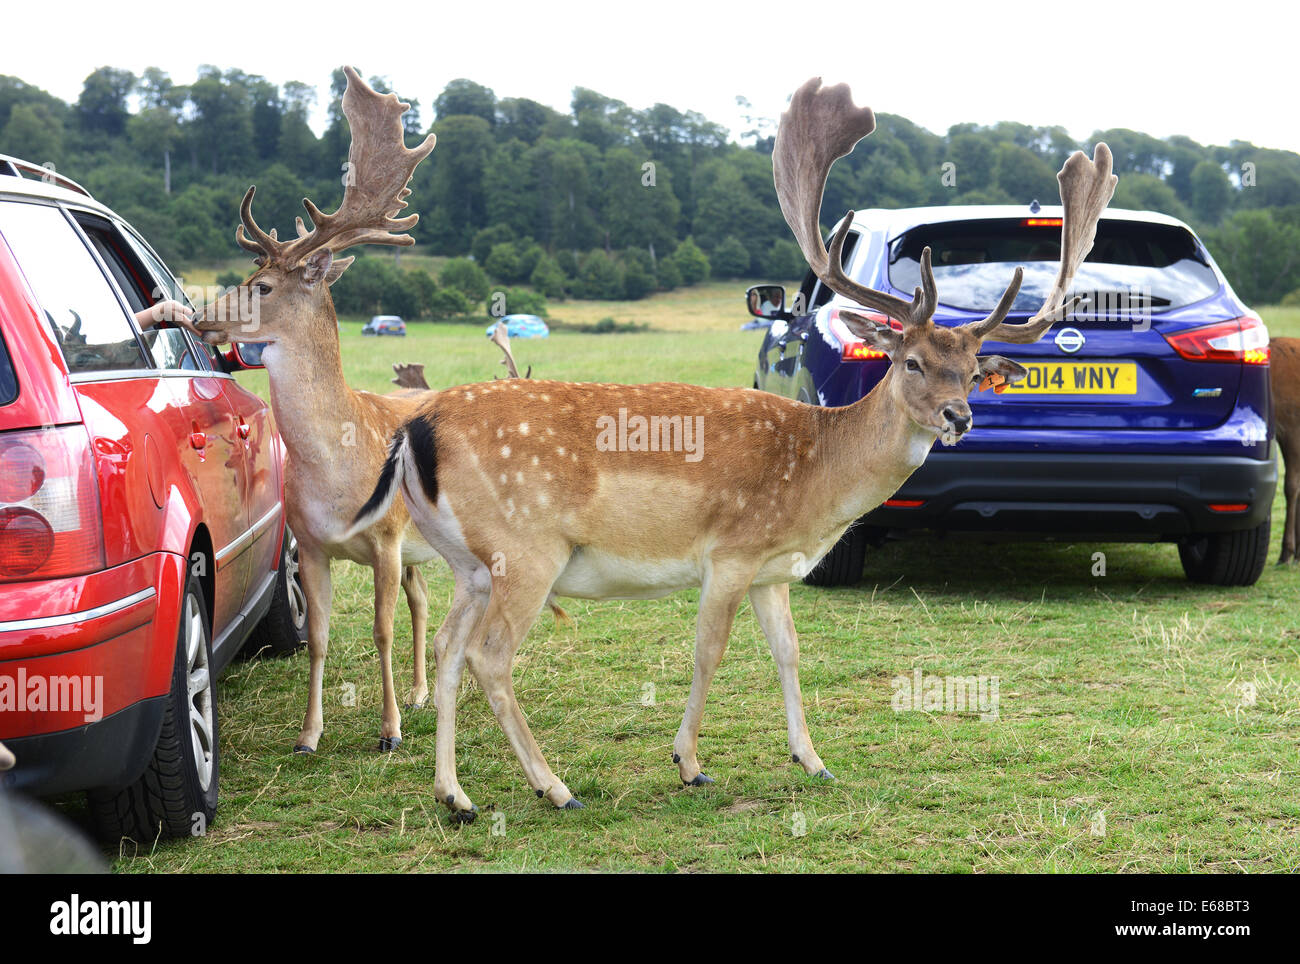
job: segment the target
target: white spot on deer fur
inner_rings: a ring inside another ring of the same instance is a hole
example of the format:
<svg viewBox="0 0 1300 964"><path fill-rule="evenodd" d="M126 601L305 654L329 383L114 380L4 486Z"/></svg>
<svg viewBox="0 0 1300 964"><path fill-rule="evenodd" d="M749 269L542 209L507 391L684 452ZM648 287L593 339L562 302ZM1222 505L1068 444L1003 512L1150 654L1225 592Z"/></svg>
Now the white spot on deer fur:
<svg viewBox="0 0 1300 964"><path fill-rule="evenodd" d="M576 452L570 454L571 460L576 463L578 460L578 456Z"/></svg>
<svg viewBox="0 0 1300 964"><path fill-rule="evenodd" d="M474 397L473 393L467 390L464 394L464 398L467 400L472 400Z"/></svg>
<svg viewBox="0 0 1300 964"><path fill-rule="evenodd" d="M768 431L773 431L774 427L773 423L769 420L765 420L764 425Z"/></svg>
<svg viewBox="0 0 1300 964"><path fill-rule="evenodd" d="M550 481L554 478L551 472L545 472L544 477L545 481Z"/></svg>
<svg viewBox="0 0 1300 964"><path fill-rule="evenodd" d="M538 456L533 456L531 460L531 464L536 467L539 463L539 459Z"/></svg>
<svg viewBox="0 0 1300 964"><path fill-rule="evenodd" d="M564 447L560 446L561 447L557 447L557 451L558 455L563 456L567 453Z"/></svg>
<svg viewBox="0 0 1300 964"><path fill-rule="evenodd" d="M509 445L507 445L502 447L500 451L502 458L507 458L511 455L511 450Z"/></svg>
<svg viewBox="0 0 1300 964"><path fill-rule="evenodd" d="M524 481L524 477L522 472L515 472L515 478L516 482L522 484Z"/></svg>
<svg viewBox="0 0 1300 964"><path fill-rule="evenodd" d="M502 473L499 478L501 484L503 485L507 483L508 479L507 475L504 473Z"/></svg>
<svg viewBox="0 0 1300 964"><path fill-rule="evenodd" d="M519 426L518 430L520 434L525 436L529 434L529 424L526 422L521 422ZM532 397L530 394L530 398Z"/></svg>
<svg viewBox="0 0 1300 964"><path fill-rule="evenodd" d="M506 502L507 518L512 518L516 510L515 504L513 499L508 499Z"/></svg>
<svg viewBox="0 0 1300 964"><path fill-rule="evenodd" d="M498 439L504 438L504 430L500 426L497 430L496 434Z"/></svg>
<svg viewBox="0 0 1300 964"><path fill-rule="evenodd" d="M546 430L546 434L549 436L554 436L555 434L554 430L552 428L548 427Z"/></svg>
<svg viewBox="0 0 1300 964"><path fill-rule="evenodd" d="M550 398L549 394L543 394L542 393L541 400L545 402L549 402Z"/></svg>
<svg viewBox="0 0 1300 964"><path fill-rule="evenodd" d="M549 505L549 498L545 492L539 492L537 498L538 505L544 507Z"/></svg>

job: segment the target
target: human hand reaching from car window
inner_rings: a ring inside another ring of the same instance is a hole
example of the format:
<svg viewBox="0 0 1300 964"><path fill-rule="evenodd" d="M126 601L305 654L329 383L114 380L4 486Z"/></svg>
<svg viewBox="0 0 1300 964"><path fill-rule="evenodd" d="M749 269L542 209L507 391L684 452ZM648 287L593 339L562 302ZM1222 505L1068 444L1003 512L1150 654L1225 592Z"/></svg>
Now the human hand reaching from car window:
<svg viewBox="0 0 1300 964"><path fill-rule="evenodd" d="M190 307L177 301L168 299L157 303L136 313L135 318L141 329L145 330L164 323L175 323L184 325L192 320L194 312Z"/></svg>

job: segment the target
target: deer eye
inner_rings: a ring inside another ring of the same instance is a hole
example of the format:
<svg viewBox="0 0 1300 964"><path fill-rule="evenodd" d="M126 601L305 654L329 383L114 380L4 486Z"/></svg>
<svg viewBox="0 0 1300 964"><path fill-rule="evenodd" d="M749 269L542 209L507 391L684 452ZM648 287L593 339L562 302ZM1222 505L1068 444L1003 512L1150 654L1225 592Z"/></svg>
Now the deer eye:
<svg viewBox="0 0 1300 964"><path fill-rule="evenodd" d="M906 360L905 367L906 371L911 372L921 372L921 367L913 358L909 358Z"/></svg>
<svg viewBox="0 0 1300 964"><path fill-rule="evenodd" d="M259 282L255 284L256 293L260 295L269 295L272 290L271 286L264 283Z"/></svg>

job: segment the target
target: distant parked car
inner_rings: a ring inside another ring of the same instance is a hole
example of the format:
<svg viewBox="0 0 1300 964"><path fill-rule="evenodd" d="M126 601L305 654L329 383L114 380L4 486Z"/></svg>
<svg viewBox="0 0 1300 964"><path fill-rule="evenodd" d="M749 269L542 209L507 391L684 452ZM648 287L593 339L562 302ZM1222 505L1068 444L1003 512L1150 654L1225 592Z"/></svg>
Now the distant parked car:
<svg viewBox="0 0 1300 964"><path fill-rule="evenodd" d="M176 326L141 329L134 316L163 298L185 299L181 286L141 235L76 184L30 163L0 155L0 695L0 737L18 762L1 776L5 787L40 796L87 790L98 830L109 839L187 836L213 819L219 794L217 676L246 644L287 653L305 636L307 613L298 574L298 545L283 518L284 449L267 403L235 382L230 372L249 365L243 346L222 355Z"/></svg>
<svg viewBox="0 0 1300 964"><path fill-rule="evenodd" d="M502 317L499 321L487 326L486 333L488 337L492 336L498 324L505 324L507 333L510 338L543 338L548 337L549 333L548 327L543 319L535 315L525 314L512 314Z"/></svg>
<svg viewBox="0 0 1300 964"><path fill-rule="evenodd" d="M1099 222L1095 245L1074 280L1073 291L1094 294L1094 309L1076 313L1031 345L985 345L984 352L1008 355L1029 369L1028 378L1004 392L978 391L970 396L975 428L955 449L936 449L898 491L849 530L805 581L825 586L859 581L868 545L903 530L1009 533L1030 537L1061 535L1076 541L1156 541L1176 543L1185 573L1193 582L1246 586L1258 580L1265 563L1277 470L1272 449L1268 333L1262 321L1234 293L1205 247L1186 224L1162 214L1108 209ZM906 299L920 281L920 252L931 247L940 305L933 322L952 326L978 319L992 308L1018 265L1025 279L1007 321L1022 322L1039 307L1055 278L1061 234L1060 207L951 206L858 212L842 252L846 275L865 285ZM773 319L758 356L754 387L818 406L845 406L860 400L877 385L891 361L853 336L838 315L851 305L808 273L790 311L779 286L760 286L747 297L751 312Z"/></svg>
<svg viewBox="0 0 1300 964"><path fill-rule="evenodd" d="M406 336L406 324L401 317L393 315L381 315L372 317L362 329L362 335L383 335Z"/></svg>

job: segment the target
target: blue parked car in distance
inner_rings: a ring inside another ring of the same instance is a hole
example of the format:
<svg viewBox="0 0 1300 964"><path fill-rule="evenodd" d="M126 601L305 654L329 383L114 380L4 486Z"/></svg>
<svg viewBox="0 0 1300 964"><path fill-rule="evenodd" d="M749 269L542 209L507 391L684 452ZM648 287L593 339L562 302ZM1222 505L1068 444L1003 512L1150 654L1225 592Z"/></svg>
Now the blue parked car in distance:
<svg viewBox="0 0 1300 964"><path fill-rule="evenodd" d="M549 329L544 320L538 316L529 314L512 314L503 316L500 320L489 325L486 330L487 337L491 337L499 324L505 324L507 335L511 338L545 338L549 336Z"/></svg>
<svg viewBox="0 0 1300 964"><path fill-rule="evenodd" d="M1021 384L971 395L975 429L953 448L936 448L897 493L851 528L805 580L816 585L850 584L860 580L868 547L907 530L993 533L1090 541L1155 541L1176 543L1185 574L1194 581L1222 585L1252 585L1261 575L1268 551L1270 512L1277 481L1270 406L1268 332L1260 319L1239 300L1206 249L1187 225L1163 214L1108 209L1099 223L1095 245L1073 282L1073 292L1092 294L1092 301L1031 345L984 344L984 352L1012 357L1030 370ZM965 206L858 211L843 253L844 272L859 283L907 298L920 282L920 251L930 245L940 304L933 321L949 325L977 320L993 308L1017 265L1026 273L1008 322L1025 321L1042 303L1055 278L1061 233L1061 208ZM751 314L773 320L758 355L754 387L818 406L844 406L862 399L881 379L890 361L853 337L837 315L848 303L809 273L793 298L777 285L751 288L746 301Z"/></svg>

